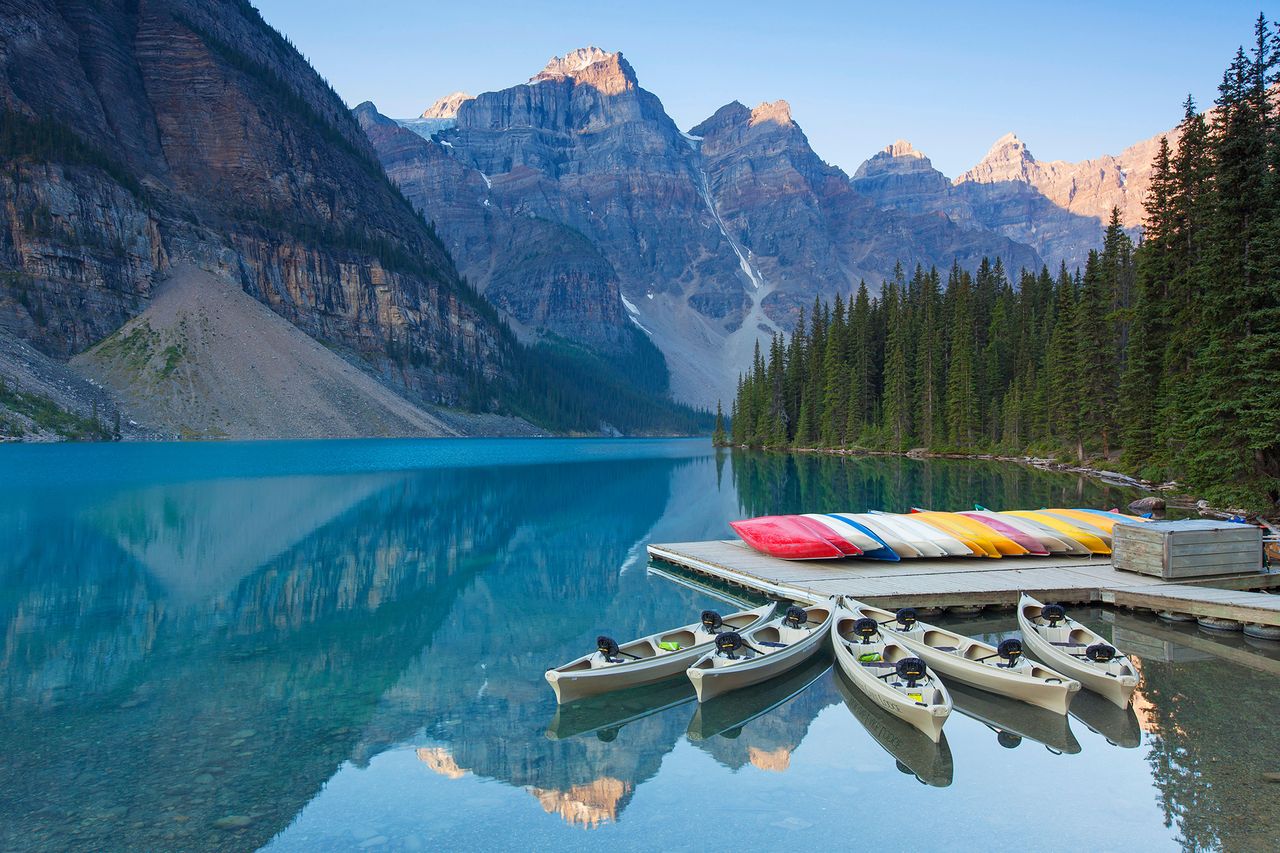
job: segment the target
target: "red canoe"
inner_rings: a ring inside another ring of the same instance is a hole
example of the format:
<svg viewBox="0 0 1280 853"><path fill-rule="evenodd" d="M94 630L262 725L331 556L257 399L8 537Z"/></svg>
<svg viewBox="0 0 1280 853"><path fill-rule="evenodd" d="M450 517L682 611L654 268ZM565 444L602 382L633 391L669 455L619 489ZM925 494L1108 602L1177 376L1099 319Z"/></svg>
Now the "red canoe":
<svg viewBox="0 0 1280 853"><path fill-rule="evenodd" d="M863 551L856 545L846 539L833 529L812 518L801 516L793 515L785 517L792 519L810 531L816 536L825 540L838 549L843 556L853 557L862 555Z"/></svg>
<svg viewBox="0 0 1280 853"><path fill-rule="evenodd" d="M730 526L747 544L767 555L783 559L796 560L837 559L845 556L843 551L826 538L815 533L807 526L798 522L795 516L765 516L746 520L730 522Z"/></svg>

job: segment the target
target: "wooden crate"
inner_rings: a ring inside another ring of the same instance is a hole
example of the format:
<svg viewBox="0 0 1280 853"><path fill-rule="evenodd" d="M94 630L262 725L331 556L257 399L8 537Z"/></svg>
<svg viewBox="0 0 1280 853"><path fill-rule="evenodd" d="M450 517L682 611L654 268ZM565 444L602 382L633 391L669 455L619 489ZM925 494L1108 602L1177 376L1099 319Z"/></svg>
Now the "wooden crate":
<svg viewBox="0 0 1280 853"><path fill-rule="evenodd" d="M1116 569L1171 579L1259 572L1262 566L1262 537L1260 529L1251 525L1207 520L1183 520L1142 523L1119 523L1114 526L1112 564Z"/></svg>

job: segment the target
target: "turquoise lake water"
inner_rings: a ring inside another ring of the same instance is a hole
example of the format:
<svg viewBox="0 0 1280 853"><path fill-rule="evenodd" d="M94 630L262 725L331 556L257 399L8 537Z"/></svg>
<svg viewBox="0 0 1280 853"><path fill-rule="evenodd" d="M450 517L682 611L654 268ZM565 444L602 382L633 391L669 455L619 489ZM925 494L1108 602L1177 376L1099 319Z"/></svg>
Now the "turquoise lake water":
<svg viewBox="0 0 1280 853"><path fill-rule="evenodd" d="M1133 495L1078 478L993 463L742 454L713 451L706 441L446 440L227 444L0 446L0 850L440 850L658 849L1241 850L1276 849L1280 811L1261 774L1280 770L1280 736L1271 719L1280 690L1280 646L1098 609L1075 612L1137 658L1144 674L1136 714L1081 695L1068 719L961 689L938 748L870 706L820 659L780 680L699 709L683 681L558 709L542 671L592 649L599 632L623 639L694 620L702 608L732 605L647 570L646 543L730 536L730 519L775 512L889 509L1123 504ZM994 637L1013 629L1012 612L989 612L955 626Z"/></svg>

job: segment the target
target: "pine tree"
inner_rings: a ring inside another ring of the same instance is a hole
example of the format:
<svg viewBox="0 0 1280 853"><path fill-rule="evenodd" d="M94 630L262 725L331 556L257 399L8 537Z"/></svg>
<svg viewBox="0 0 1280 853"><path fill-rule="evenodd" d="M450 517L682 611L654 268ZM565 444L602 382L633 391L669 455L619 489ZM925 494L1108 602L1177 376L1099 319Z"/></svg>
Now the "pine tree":
<svg viewBox="0 0 1280 853"><path fill-rule="evenodd" d="M888 285L882 298L885 308L887 335L884 374L884 425L894 449L906 449L911 439L910 415L911 397L910 385L911 380L907 359L907 338L909 331L897 282Z"/></svg>
<svg viewBox="0 0 1280 853"><path fill-rule="evenodd" d="M822 376L822 394L820 440L825 447L838 447L844 443L844 430L848 417L848 401L847 366L844 355L846 328L843 299L837 294L834 300L824 356Z"/></svg>
<svg viewBox="0 0 1280 853"><path fill-rule="evenodd" d="M953 268L953 285L949 282L948 291L951 296L952 312L950 319L951 331L946 386L946 421L951 443L961 448L971 449L975 446L978 421L977 391L975 380L975 332L973 295L968 275Z"/></svg>
<svg viewBox="0 0 1280 853"><path fill-rule="evenodd" d="M916 435L925 447L937 446L943 438L943 391L945 374L943 370L944 357L940 298L936 270L926 273L918 266L910 286L912 298L911 339L915 341L914 395ZM952 279L960 273L956 264L951 271Z"/></svg>
<svg viewBox="0 0 1280 853"><path fill-rule="evenodd" d="M727 438L725 430L721 401L717 400L716 412L712 440L713 446L718 447L724 447L727 443Z"/></svg>

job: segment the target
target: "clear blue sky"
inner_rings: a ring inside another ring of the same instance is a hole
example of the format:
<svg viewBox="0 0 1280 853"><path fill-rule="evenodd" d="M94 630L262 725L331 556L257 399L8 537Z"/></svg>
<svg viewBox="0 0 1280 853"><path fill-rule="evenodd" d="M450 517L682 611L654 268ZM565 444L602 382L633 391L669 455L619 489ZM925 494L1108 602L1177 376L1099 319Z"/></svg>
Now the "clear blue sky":
<svg viewBox="0 0 1280 853"><path fill-rule="evenodd" d="M1002 133L1016 131L1037 158L1078 160L1118 150L1176 124L1187 92L1208 105L1237 45L1248 42L1259 10L1274 18L1279 11L1253 2L1071 2L1067 3L773 2L694 0L632 3L463 0L443 2L320 0L254 0L266 19L290 38L351 106L368 99L393 118L417 115L438 96L460 89L473 93L507 88L538 72L549 57L588 44L623 52L636 70L642 86L658 95L682 129L689 128L732 99L748 104L785 97L819 155L851 172L872 153L897 138L907 138L951 178L977 161Z"/></svg>

